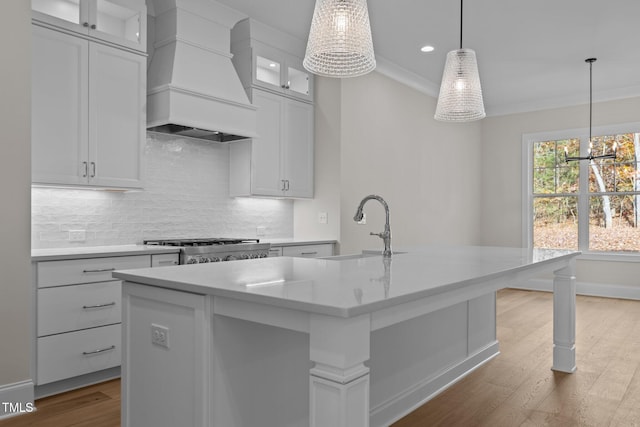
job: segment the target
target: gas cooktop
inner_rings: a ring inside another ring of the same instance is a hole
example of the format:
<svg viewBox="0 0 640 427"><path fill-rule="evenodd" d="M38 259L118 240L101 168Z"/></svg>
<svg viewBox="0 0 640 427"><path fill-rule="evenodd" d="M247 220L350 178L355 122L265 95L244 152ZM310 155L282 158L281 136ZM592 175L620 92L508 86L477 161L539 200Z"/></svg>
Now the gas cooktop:
<svg viewBox="0 0 640 427"><path fill-rule="evenodd" d="M247 259L264 258L268 257L270 247L270 243L260 243L258 239L230 238L178 238L174 239L151 239L143 241L145 245L167 246L180 247L180 264L195 264L213 262L229 261Z"/></svg>
<svg viewBox="0 0 640 427"><path fill-rule="evenodd" d="M152 239L143 241L145 245L174 246L198 246L221 245L227 245L249 243L259 243L259 239L229 238L178 238L174 239Z"/></svg>

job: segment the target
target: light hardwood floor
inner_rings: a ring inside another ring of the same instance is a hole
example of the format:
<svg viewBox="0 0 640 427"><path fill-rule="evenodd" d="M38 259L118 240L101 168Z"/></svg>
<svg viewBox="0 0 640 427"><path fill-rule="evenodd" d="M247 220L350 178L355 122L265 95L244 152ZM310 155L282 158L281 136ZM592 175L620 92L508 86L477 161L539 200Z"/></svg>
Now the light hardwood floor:
<svg viewBox="0 0 640 427"><path fill-rule="evenodd" d="M567 374L551 371L552 349L552 295L547 293L512 290L499 291L497 302L498 332L501 354L426 404L396 423L392 427L459 426L563 426L640 426L640 301L634 301L578 296L577 313L577 373ZM0 421L0 427L82 427L116 427L120 425L120 382L117 380L36 401L36 413Z"/></svg>

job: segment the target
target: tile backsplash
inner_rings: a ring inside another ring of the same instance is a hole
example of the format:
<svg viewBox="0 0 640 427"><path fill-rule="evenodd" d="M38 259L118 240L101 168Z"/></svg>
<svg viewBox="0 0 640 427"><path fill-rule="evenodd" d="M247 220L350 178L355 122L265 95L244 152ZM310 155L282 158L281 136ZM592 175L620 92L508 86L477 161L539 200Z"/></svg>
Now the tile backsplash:
<svg viewBox="0 0 640 427"><path fill-rule="evenodd" d="M142 243L142 239L184 237L235 237L256 238L256 227L264 227L264 238L288 238L293 236L293 202L289 200L238 198L229 198L229 149L227 145L155 134L147 134L144 159L145 179L144 192L121 192L44 188L32 188L32 249L66 247L133 244ZM86 239L82 242L69 242L69 230L86 230Z"/></svg>

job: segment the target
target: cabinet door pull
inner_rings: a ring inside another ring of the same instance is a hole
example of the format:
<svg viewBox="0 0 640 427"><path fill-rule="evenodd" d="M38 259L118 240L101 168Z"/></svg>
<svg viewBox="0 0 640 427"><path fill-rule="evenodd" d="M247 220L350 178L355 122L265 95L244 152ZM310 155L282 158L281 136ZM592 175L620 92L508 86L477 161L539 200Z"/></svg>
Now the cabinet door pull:
<svg viewBox="0 0 640 427"><path fill-rule="evenodd" d="M86 356L102 353L108 351L113 350L116 348L115 345L111 345L110 347L105 348L91 351L87 352L82 352L83 355Z"/></svg>
<svg viewBox="0 0 640 427"><path fill-rule="evenodd" d="M104 269L99 269L83 270L83 273L96 273L105 272L114 271L117 269L115 268L106 268Z"/></svg>
<svg viewBox="0 0 640 427"><path fill-rule="evenodd" d="M160 265L164 265L167 264L172 265L176 265L178 264L177 261L173 260L163 260L165 261L160 261L156 264Z"/></svg>
<svg viewBox="0 0 640 427"><path fill-rule="evenodd" d="M88 305L83 305L82 308L86 310L90 309L103 308L113 306L117 305L116 304L116 302L111 302L109 303L99 304L95 305L91 305L87 306Z"/></svg>
<svg viewBox="0 0 640 427"><path fill-rule="evenodd" d="M286 191L289 191L289 180L286 180Z"/></svg>
<svg viewBox="0 0 640 427"><path fill-rule="evenodd" d="M83 22L83 27L89 27L89 23L87 22Z"/></svg>
<svg viewBox="0 0 640 427"><path fill-rule="evenodd" d="M317 251L313 251L315 252L302 252L301 255L317 255Z"/></svg>
<svg viewBox="0 0 640 427"><path fill-rule="evenodd" d="M82 162L84 170L83 175L81 176L86 177L87 177L88 173L88 164L85 160L85 162Z"/></svg>
<svg viewBox="0 0 640 427"><path fill-rule="evenodd" d="M90 28L95 30L97 28L96 24L92 24L90 27Z"/></svg>
<svg viewBox="0 0 640 427"><path fill-rule="evenodd" d="M92 178L96 176L96 164L95 162L91 162L92 172L91 176Z"/></svg>
<svg viewBox="0 0 640 427"><path fill-rule="evenodd" d="M281 191L286 191L286 180L281 180L282 182L282 186Z"/></svg>

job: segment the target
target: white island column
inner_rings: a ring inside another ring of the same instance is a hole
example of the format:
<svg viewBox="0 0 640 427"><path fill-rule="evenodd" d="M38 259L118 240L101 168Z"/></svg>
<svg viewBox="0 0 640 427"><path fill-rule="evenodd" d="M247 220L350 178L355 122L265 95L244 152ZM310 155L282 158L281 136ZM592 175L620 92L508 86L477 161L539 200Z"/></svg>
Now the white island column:
<svg viewBox="0 0 640 427"><path fill-rule="evenodd" d="M576 328L576 289L575 266L575 259L572 259L567 266L554 272L553 293L554 291L553 306L553 339L554 343L553 350L553 370L570 373L575 372L576 368L575 342Z"/></svg>
<svg viewBox="0 0 640 427"><path fill-rule="evenodd" d="M370 358L370 318L368 314L350 318L343 318L312 314L310 318L310 360L316 364L310 371L310 427L369 427L369 391L370 383L369 368L363 364Z"/></svg>

